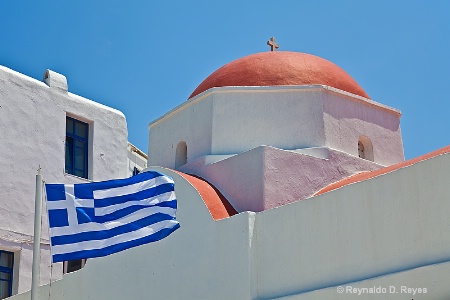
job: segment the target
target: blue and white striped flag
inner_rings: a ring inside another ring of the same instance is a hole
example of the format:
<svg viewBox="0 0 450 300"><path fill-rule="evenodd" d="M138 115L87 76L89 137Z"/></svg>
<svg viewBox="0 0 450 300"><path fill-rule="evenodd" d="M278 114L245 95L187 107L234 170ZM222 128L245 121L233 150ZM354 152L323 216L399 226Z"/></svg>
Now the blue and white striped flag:
<svg viewBox="0 0 450 300"><path fill-rule="evenodd" d="M157 172L144 172L130 178L91 183L75 184L46 184L47 203L50 231L51 247L53 262L104 256L146 243L157 241L164 238L180 227L175 218L177 203L172 178Z"/></svg>

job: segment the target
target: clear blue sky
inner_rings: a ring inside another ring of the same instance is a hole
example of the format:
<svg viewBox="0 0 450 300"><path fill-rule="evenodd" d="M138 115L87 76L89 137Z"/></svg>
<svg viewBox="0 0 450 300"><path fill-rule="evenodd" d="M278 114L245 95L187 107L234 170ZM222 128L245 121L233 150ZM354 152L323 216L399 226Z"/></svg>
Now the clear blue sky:
<svg viewBox="0 0 450 300"><path fill-rule="evenodd" d="M400 109L403 114L401 121L406 158L411 158L450 144L450 5L450 1L402 1L398 0L358 1L300 1L233 0L225 1L60 1L36 1L0 0L0 64L40 80L47 68L65 75L68 79L69 91L120 110L127 116L130 141L147 153L148 143L148 123L187 99L202 80L222 65L246 55L269 50L266 41L274 35L282 50L304 52L320 56L337 64L349 73L375 101Z"/></svg>

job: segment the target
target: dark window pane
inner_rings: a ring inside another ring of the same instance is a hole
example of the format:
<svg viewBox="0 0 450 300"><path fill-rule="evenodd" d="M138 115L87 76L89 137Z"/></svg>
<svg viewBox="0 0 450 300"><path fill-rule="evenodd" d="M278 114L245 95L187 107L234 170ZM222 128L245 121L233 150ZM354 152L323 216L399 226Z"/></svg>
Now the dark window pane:
<svg viewBox="0 0 450 300"><path fill-rule="evenodd" d="M84 170L85 166L85 153L84 148L75 147L75 165L75 169L82 170Z"/></svg>
<svg viewBox="0 0 450 300"><path fill-rule="evenodd" d="M73 134L73 123L74 123L72 119L66 118L66 132L72 134Z"/></svg>
<svg viewBox="0 0 450 300"><path fill-rule="evenodd" d="M2 299L11 296L12 279L13 269L13 264L14 254L15 253L6 251L0 250L0 299Z"/></svg>
<svg viewBox="0 0 450 300"><path fill-rule="evenodd" d="M138 169L135 167L134 166L133 172L133 176L138 175L140 173L139 169Z"/></svg>
<svg viewBox="0 0 450 300"><path fill-rule="evenodd" d="M87 178L87 176L85 176L85 172L82 170L74 170L73 175L84 178Z"/></svg>
<svg viewBox="0 0 450 300"><path fill-rule="evenodd" d="M67 261L67 273L73 272L78 270L81 269L82 265L82 259L78 260Z"/></svg>
<svg viewBox="0 0 450 300"><path fill-rule="evenodd" d="M9 285L10 285L8 281L0 281L0 299L7 298L5 297L11 296L9 291L10 291Z"/></svg>
<svg viewBox="0 0 450 300"><path fill-rule="evenodd" d="M0 254L0 266L10 268L12 268L13 262L13 253L11 252L1 251Z"/></svg>
<svg viewBox="0 0 450 300"><path fill-rule="evenodd" d="M68 173L72 173L73 167L72 163L73 161L73 138L69 137L66 137L65 152L65 171Z"/></svg>
<svg viewBox="0 0 450 300"><path fill-rule="evenodd" d="M77 147L85 149L84 148L86 143L82 141L76 140L74 140L74 146Z"/></svg>
<svg viewBox="0 0 450 300"><path fill-rule="evenodd" d="M75 122L75 135L83 138L87 138L87 124L84 124L79 122Z"/></svg>

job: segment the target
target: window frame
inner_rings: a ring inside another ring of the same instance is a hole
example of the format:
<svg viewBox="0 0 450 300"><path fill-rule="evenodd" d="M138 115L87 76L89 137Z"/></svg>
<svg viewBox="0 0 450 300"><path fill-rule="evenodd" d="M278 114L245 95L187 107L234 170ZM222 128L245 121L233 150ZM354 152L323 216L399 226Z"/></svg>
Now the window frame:
<svg viewBox="0 0 450 300"><path fill-rule="evenodd" d="M88 171L89 139L89 126L90 124L69 116L66 116L66 128L65 151L65 173L69 174L83 178L88 179L89 169ZM83 164L84 166L84 170L78 169L75 166L76 159L75 150L75 142L77 141L82 142L84 146L83 149L84 160ZM70 151L71 151L72 155L70 158L71 160L71 165L69 168L67 165L67 156L68 138L72 139L72 143ZM76 134L75 131L76 124L79 124L85 127L85 137ZM72 133L68 132L67 128L69 119L72 123ZM77 171L83 172L82 176L74 173Z"/></svg>
<svg viewBox="0 0 450 300"><path fill-rule="evenodd" d="M0 272L9 274L9 278L8 280L4 279L0 279L0 281L7 281L9 285L7 298L8 297L12 296L13 283L14 269L14 252L3 250L0 249L0 255L3 253L7 254L12 256L12 260L11 267L8 267L0 266Z"/></svg>

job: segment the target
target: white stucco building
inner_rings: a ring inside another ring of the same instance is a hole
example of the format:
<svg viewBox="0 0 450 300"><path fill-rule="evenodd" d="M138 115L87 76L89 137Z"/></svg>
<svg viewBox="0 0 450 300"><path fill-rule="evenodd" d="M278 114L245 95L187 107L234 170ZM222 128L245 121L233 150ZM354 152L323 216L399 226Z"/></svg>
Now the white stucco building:
<svg viewBox="0 0 450 300"><path fill-rule="evenodd" d="M0 65L0 127L1 131L0 154L0 245L2 280L0 290L0 299L6 294L15 294L30 290L31 272L34 210L35 176L39 167L46 182L57 183L74 183L105 180L130 176L135 168L142 170L146 165L146 156L127 141L128 134L125 117L121 112L69 92L66 78L62 75L49 70L45 72L43 82L28 77ZM51 268L46 212L42 220L43 225L41 245L41 284L50 282L50 278L57 279L62 278L63 264L55 264Z"/></svg>
<svg viewBox="0 0 450 300"><path fill-rule="evenodd" d="M227 64L206 78L187 100L149 125L149 169L160 171L174 178L179 208L177 215L181 228L162 241L141 246L106 257L89 260L83 269L41 287L40 292L47 299L292 299L444 299L450 298L450 218L450 189L446 175L450 166L450 146L409 161L404 161L399 111L374 101L346 72L332 63L316 56L291 52L269 52L251 55ZM14 296L15 300L28 299L29 293Z"/></svg>
<svg viewBox="0 0 450 300"><path fill-rule="evenodd" d="M128 171L127 171L129 175L134 175L141 172L143 170L147 167L147 155L141 150L132 144L128 143L127 151L128 155L127 154L128 160Z"/></svg>
<svg viewBox="0 0 450 300"><path fill-rule="evenodd" d="M201 176L217 187L238 211L253 211L258 212L312 196L314 192L328 184L362 171L378 169L404 160L400 123L400 111L370 100L367 95L351 77L337 66L321 58L307 54L290 52L266 52L248 56L235 61L217 70L200 85L188 100L149 125L149 165L158 165ZM364 148L365 159L358 159L360 147Z"/></svg>

